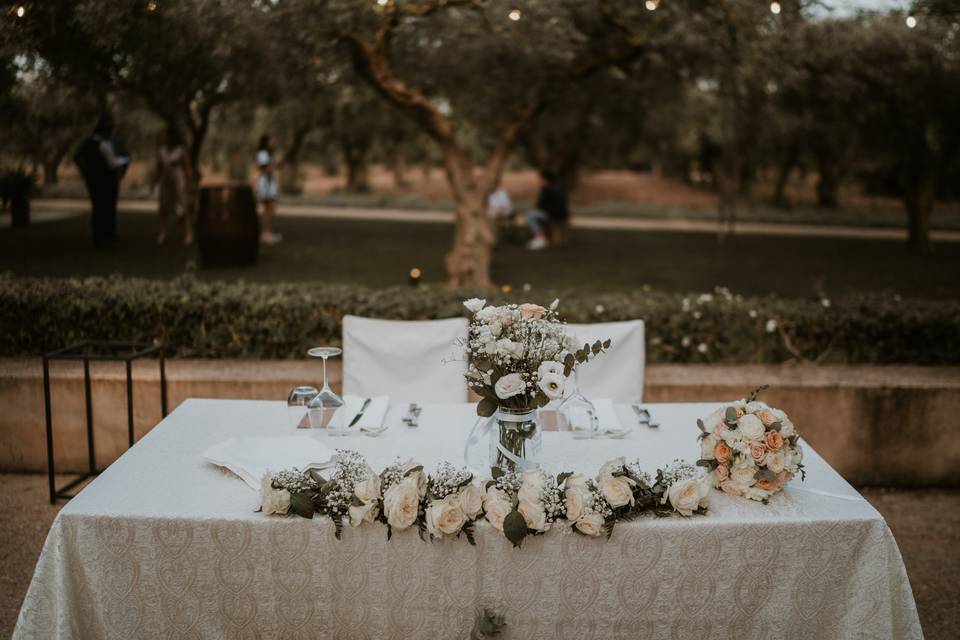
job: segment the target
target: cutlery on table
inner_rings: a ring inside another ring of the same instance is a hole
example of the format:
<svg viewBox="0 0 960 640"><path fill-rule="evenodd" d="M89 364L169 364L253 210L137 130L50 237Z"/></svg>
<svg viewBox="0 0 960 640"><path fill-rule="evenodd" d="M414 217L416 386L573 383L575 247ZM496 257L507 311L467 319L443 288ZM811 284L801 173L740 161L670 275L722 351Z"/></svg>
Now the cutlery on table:
<svg viewBox="0 0 960 640"><path fill-rule="evenodd" d="M651 422L650 412L638 404L632 404L631 407L637 415L640 424L652 429L659 428L660 424L658 423Z"/></svg>
<svg viewBox="0 0 960 640"><path fill-rule="evenodd" d="M371 398L366 398L363 403L359 411L353 419L348 426L351 427L355 426L359 421L370 404L372 400Z"/></svg>
<svg viewBox="0 0 960 640"><path fill-rule="evenodd" d="M402 421L409 427L418 427L418 421L422 408L415 403L411 403L408 408L407 415L402 418Z"/></svg>

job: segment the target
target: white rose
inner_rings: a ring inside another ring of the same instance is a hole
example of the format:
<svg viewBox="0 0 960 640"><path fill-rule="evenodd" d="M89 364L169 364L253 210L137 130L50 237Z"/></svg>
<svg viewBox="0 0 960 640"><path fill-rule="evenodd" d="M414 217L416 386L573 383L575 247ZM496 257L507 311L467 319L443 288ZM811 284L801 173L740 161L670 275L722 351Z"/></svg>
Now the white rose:
<svg viewBox="0 0 960 640"><path fill-rule="evenodd" d="M538 383L539 388L543 391L546 396L551 399L557 399L563 396L566 380L562 375L552 374L547 374L541 377Z"/></svg>
<svg viewBox="0 0 960 640"><path fill-rule="evenodd" d="M558 375L562 376L565 368L563 364L555 361L545 361L538 367L538 377L542 379L547 375Z"/></svg>
<svg viewBox="0 0 960 640"><path fill-rule="evenodd" d="M511 356L518 359L523 357L525 349L525 347L522 343L513 341L507 338L502 338L497 341L497 353L506 356Z"/></svg>
<svg viewBox="0 0 960 640"><path fill-rule="evenodd" d="M452 494L447 496L442 500L434 500L426 510L425 516L426 526L431 535L438 537L444 534L451 535L458 533L466 522L467 518L461 506L458 496Z"/></svg>
<svg viewBox="0 0 960 640"><path fill-rule="evenodd" d="M768 450L766 457L766 467L774 473L781 473L787 465L787 460L783 450L773 452Z"/></svg>
<svg viewBox="0 0 960 640"><path fill-rule="evenodd" d="M512 511L513 507L511 501L497 499L495 500L485 500L484 507L486 518L496 530L503 532L503 522L506 516Z"/></svg>
<svg viewBox="0 0 960 640"><path fill-rule="evenodd" d="M618 457L607 462L602 466L598 472L598 482L601 477L612 475L615 472L622 470L625 463L625 457Z"/></svg>
<svg viewBox="0 0 960 640"><path fill-rule="evenodd" d="M380 498L381 481L379 476L375 475L371 475L367 479L355 484L354 493L356 497L365 503L372 503L378 501Z"/></svg>
<svg viewBox="0 0 960 640"><path fill-rule="evenodd" d="M755 401L745 404L744 410L748 413L752 414L756 412L761 409L768 408L768 406L766 403L759 401Z"/></svg>
<svg viewBox="0 0 960 640"><path fill-rule="evenodd" d="M741 429L737 429L729 429L721 431L721 437L724 441L733 451L742 452L746 451L750 447Z"/></svg>
<svg viewBox="0 0 960 640"><path fill-rule="evenodd" d="M539 469L525 471L523 474L520 488L517 493L518 503L527 505L531 508L542 508L541 503L541 494L546 482L546 475L544 471Z"/></svg>
<svg viewBox="0 0 960 640"><path fill-rule="evenodd" d="M705 460L711 460L715 459L715 454L714 452L718 439L713 433L705 437L701 441L701 458Z"/></svg>
<svg viewBox="0 0 960 640"><path fill-rule="evenodd" d="M402 477L415 478L419 495L421 499L425 496L427 487L427 478L422 469L422 465L411 459L408 460L400 466L400 473ZM411 470L417 467L421 467L421 469L411 473Z"/></svg>
<svg viewBox="0 0 960 640"><path fill-rule="evenodd" d="M359 506L349 506L349 517L351 526L357 527L364 522L373 522L377 517L379 510L376 503L366 503Z"/></svg>
<svg viewBox="0 0 960 640"><path fill-rule="evenodd" d="M676 511L685 516L691 516L700 506L704 506L709 495L709 486L701 477L681 480L674 483L670 486L665 496Z"/></svg>
<svg viewBox="0 0 960 640"><path fill-rule="evenodd" d="M474 519L479 515L483 508L483 497L477 485L473 483L470 483L461 488L458 496L460 504L464 512L469 519Z"/></svg>
<svg viewBox="0 0 960 640"><path fill-rule="evenodd" d="M604 529L605 522L603 516L597 513L588 513L580 516L576 521L575 526L577 530L586 535L596 537L601 535Z"/></svg>
<svg viewBox="0 0 960 640"><path fill-rule="evenodd" d="M466 308L470 311L475 314L481 310L486 304L486 299L472 298L463 303Z"/></svg>
<svg viewBox="0 0 960 640"><path fill-rule="evenodd" d="M732 469L730 476L731 481L738 486L743 488L751 486L756 483L756 469L752 467L740 467Z"/></svg>
<svg viewBox="0 0 960 640"><path fill-rule="evenodd" d="M487 323L501 315L501 307L490 306L483 308L477 312L475 317L482 322Z"/></svg>
<svg viewBox="0 0 960 640"><path fill-rule="evenodd" d="M628 505L633 505L635 501L632 491L632 488L635 482L625 476L618 476L608 475L600 479L599 486L601 493L606 500L612 507L617 508Z"/></svg>
<svg viewBox="0 0 960 640"><path fill-rule="evenodd" d="M383 501L385 514L389 525L396 530L406 529L416 521L418 513L420 498L418 486L418 479L416 475L411 475L391 486L385 493Z"/></svg>
<svg viewBox="0 0 960 640"><path fill-rule="evenodd" d="M519 373L512 373L501 377L497 381L495 385L495 391L497 396L501 399L506 399L523 393L525 389L526 385Z"/></svg>
<svg viewBox="0 0 960 640"><path fill-rule="evenodd" d="M528 528L537 531L546 531L548 527L546 520L546 513L542 506L536 504L521 502L518 506L518 510L526 522Z"/></svg>
<svg viewBox="0 0 960 640"><path fill-rule="evenodd" d="M509 502L509 498L505 492L497 488L496 485L492 485L483 493L483 505L485 510L488 503L503 501Z"/></svg>
<svg viewBox="0 0 960 640"><path fill-rule="evenodd" d="M781 425L780 433L784 438L788 438L792 436L796 433L794 424L787 418L785 418L780 421Z"/></svg>
<svg viewBox="0 0 960 640"><path fill-rule="evenodd" d="M585 484L566 485L565 490L565 507L567 520L576 521L582 516L585 508L592 506L592 494Z"/></svg>
<svg viewBox="0 0 960 640"><path fill-rule="evenodd" d="M761 501L772 495L772 491L757 488L752 486L743 488L743 495L750 499Z"/></svg>
<svg viewBox="0 0 960 640"><path fill-rule="evenodd" d="M265 515L277 514L278 515L284 515L288 513L290 507L291 495L286 489L275 489L272 485L272 479L269 472L264 475L261 484L261 509Z"/></svg>
<svg viewBox="0 0 960 640"><path fill-rule="evenodd" d="M762 422L757 416L750 414L746 414L738 420L738 430L742 433L744 438L755 441L762 440L765 432L765 428Z"/></svg>

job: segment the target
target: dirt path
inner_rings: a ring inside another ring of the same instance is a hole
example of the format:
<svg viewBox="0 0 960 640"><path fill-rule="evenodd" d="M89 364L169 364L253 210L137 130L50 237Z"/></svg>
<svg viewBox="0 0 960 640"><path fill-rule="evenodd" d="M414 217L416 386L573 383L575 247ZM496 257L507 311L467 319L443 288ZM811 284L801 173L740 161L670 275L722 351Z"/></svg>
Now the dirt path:
<svg viewBox="0 0 960 640"><path fill-rule="evenodd" d="M293 217L329 218L418 223L453 223L452 212L438 211L281 204L277 207L280 216ZM875 228L778 223L742 222L735 225L735 233L742 235L823 237L889 240L904 240L908 237L905 229ZM572 218L571 225L576 228L603 230L658 231L716 234L719 227L713 222L689 220L658 220L593 215ZM54 214L71 212L79 215L88 211L88 202L77 199L38 199L31 202L40 222ZM119 209L128 211L151 212L156 210L155 202L140 200L120 200ZM931 232L931 240L938 242L960 242L960 231L936 230Z"/></svg>

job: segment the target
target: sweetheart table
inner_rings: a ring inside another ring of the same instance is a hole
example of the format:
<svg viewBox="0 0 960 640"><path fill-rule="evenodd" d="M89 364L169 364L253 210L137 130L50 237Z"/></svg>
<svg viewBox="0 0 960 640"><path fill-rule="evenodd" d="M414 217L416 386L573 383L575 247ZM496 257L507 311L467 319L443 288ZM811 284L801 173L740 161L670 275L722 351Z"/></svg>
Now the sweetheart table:
<svg viewBox="0 0 960 640"><path fill-rule="evenodd" d="M357 449L377 472L397 456L413 457L430 468L443 460L462 464L464 443L475 419L473 405L424 405L418 428L401 424L405 406L392 407L385 420L389 427L380 437L329 437L323 430L297 431L287 425L286 403L190 399L181 405L62 509L49 532L15 630L16 638L468 638L479 607L505 616L504 638L922 638L916 607L897 545L882 516L805 443L806 483L796 479L767 506L712 491L709 515L698 517L647 517L617 525L609 541L556 530L526 539L518 550L484 521L477 524L475 548L462 539L425 543L411 530L397 533L387 542L383 526L345 527L342 541L334 538L334 525L326 518L269 517L254 511L259 499L239 478L202 460L203 450L230 437L307 434L334 448ZM659 428L637 427L624 439L573 440L568 433L544 432L544 453L550 470L594 471L608 459L623 455L651 469L677 458L695 461L699 450L695 420L717 406L705 404L646 404ZM637 422L629 406L616 407L623 425Z"/></svg>

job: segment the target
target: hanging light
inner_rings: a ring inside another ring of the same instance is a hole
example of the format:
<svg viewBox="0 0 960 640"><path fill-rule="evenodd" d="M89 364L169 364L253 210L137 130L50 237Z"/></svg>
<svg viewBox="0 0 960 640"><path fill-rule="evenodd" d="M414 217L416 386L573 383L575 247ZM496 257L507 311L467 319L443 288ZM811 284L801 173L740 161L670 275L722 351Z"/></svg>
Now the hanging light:
<svg viewBox="0 0 960 640"><path fill-rule="evenodd" d="M23 5L18 5L15 10L15 14L17 18L23 18L25 14L25 6Z"/></svg>
<svg viewBox="0 0 960 640"><path fill-rule="evenodd" d="M646 10L653 11L657 9L659 5L659 0L646 0L645 4Z"/></svg>
<svg viewBox="0 0 960 640"><path fill-rule="evenodd" d="M911 29L915 28L917 25L917 21L915 17L911 15L906 18L906 26Z"/></svg>
<svg viewBox="0 0 960 640"><path fill-rule="evenodd" d="M508 18L513 21L519 21L522 15L520 9L515 8L508 13Z"/></svg>
<svg viewBox="0 0 960 640"><path fill-rule="evenodd" d="M776 1L770 3L770 11L775 15L780 14L782 8L780 3Z"/></svg>

